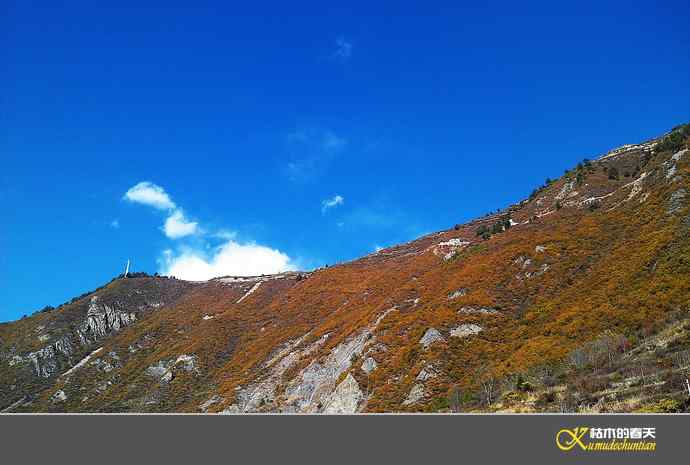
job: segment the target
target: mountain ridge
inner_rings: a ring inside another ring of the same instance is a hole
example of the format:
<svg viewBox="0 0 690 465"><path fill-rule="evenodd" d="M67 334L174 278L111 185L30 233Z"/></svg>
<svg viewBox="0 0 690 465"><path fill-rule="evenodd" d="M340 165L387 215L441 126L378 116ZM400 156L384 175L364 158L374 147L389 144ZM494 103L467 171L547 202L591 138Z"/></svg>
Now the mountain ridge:
<svg viewBox="0 0 690 465"><path fill-rule="evenodd" d="M17 322L0 324L0 409L9 411L192 412L264 412L309 413L492 411L632 411L646 409L685 409L681 380L687 371L690 294L688 125L683 125L656 139L611 150L594 161L587 160L534 191L530 198L483 217L347 262L318 270L256 277L222 277L200 283L144 276L116 280L79 300ZM650 350L651 340L664 342Z"/></svg>

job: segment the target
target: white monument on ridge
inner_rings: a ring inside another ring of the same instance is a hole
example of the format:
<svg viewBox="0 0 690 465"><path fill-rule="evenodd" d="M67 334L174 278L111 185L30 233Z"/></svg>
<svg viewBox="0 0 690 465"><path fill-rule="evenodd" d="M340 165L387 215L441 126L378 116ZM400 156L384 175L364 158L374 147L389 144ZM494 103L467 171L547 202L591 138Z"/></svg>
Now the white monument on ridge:
<svg viewBox="0 0 690 465"><path fill-rule="evenodd" d="M130 260L128 259L124 275L125 279L126 278L128 274L130 266Z"/></svg>

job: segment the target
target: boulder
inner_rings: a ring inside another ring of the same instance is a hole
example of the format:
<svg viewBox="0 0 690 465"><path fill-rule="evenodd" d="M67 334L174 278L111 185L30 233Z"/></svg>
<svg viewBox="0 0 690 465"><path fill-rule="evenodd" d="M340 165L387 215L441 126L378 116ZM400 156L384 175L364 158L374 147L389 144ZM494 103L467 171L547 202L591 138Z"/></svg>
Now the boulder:
<svg viewBox="0 0 690 465"><path fill-rule="evenodd" d="M424 398L425 393L424 384L415 384L412 388L407 398L403 403L404 406L412 405L417 403Z"/></svg>
<svg viewBox="0 0 690 465"><path fill-rule="evenodd" d="M421 344L426 348L428 348L435 343L440 342L444 342L445 340L441 334L438 330L434 328L429 328L425 334L419 342Z"/></svg>
<svg viewBox="0 0 690 465"><path fill-rule="evenodd" d="M463 338L478 334L484 330L481 326L474 324L463 324L456 328L451 331L451 337Z"/></svg>
<svg viewBox="0 0 690 465"><path fill-rule="evenodd" d="M61 403L65 402L69 399L68 398L66 394L63 390L58 390L51 398L52 402L55 403Z"/></svg>
<svg viewBox="0 0 690 465"><path fill-rule="evenodd" d="M368 357L364 362L361 367L361 368L365 373L369 374L376 370L378 366L378 365L375 359L371 357Z"/></svg>
<svg viewBox="0 0 690 465"><path fill-rule="evenodd" d="M423 383L424 382L428 381L430 379L436 378L437 376L436 370L432 366L428 366L421 370L416 379L418 381Z"/></svg>
<svg viewBox="0 0 690 465"><path fill-rule="evenodd" d="M464 288L459 289L459 290L452 292L448 295L448 300L453 300L467 295L468 290Z"/></svg>

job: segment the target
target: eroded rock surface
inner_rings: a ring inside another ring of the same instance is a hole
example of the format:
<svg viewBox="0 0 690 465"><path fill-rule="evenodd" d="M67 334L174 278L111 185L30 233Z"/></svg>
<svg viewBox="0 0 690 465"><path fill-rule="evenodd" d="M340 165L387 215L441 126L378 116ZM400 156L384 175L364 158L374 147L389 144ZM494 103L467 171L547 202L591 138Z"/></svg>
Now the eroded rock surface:
<svg viewBox="0 0 690 465"><path fill-rule="evenodd" d="M438 342L444 342L445 340L439 331L435 328L429 328L425 334L419 342L422 345L426 348L428 348L432 345Z"/></svg>
<svg viewBox="0 0 690 465"><path fill-rule="evenodd" d="M336 389L331 396L322 413L329 414L352 414L357 413L362 402L364 400L364 396L357 382L351 374L348 374L346 378Z"/></svg>
<svg viewBox="0 0 690 465"><path fill-rule="evenodd" d="M406 399L403 403L404 406L409 406L417 403L424 398L425 394L425 389L423 384L418 383L413 386L409 394Z"/></svg>
<svg viewBox="0 0 690 465"><path fill-rule="evenodd" d="M484 329L480 326L475 324L463 324L452 330L451 331L451 337L460 338L464 338L481 333Z"/></svg>

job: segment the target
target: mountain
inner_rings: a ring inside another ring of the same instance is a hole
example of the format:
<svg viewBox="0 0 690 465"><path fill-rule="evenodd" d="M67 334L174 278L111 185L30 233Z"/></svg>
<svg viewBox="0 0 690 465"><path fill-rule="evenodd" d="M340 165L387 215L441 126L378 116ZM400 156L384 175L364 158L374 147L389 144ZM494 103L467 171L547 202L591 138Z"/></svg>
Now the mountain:
<svg viewBox="0 0 690 465"><path fill-rule="evenodd" d="M48 308L22 320L0 325L0 409L4 412L291 412L318 413L391 412L573 412L688 411L688 370L690 355L690 125L682 125L655 140L618 148L593 161L586 160L534 191L530 198L499 212L347 263L310 272L192 282L142 274L118 277L104 287L54 309Z"/></svg>

